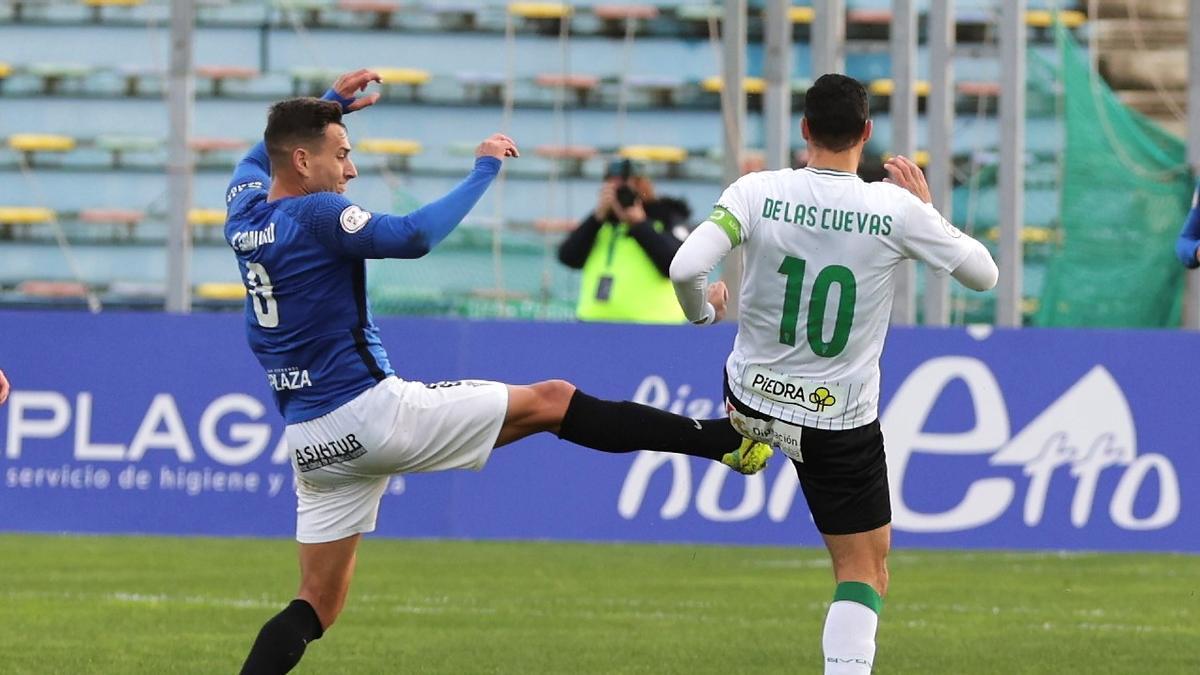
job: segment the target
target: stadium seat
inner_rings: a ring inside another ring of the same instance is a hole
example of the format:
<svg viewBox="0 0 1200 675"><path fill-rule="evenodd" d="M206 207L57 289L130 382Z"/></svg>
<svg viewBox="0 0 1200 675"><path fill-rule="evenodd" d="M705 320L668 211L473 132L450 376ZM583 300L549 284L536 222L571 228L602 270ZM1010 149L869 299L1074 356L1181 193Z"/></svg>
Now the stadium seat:
<svg viewBox="0 0 1200 675"><path fill-rule="evenodd" d="M765 90L765 79L758 77L744 77L743 84L746 94L762 94ZM705 79L700 83L703 90L712 93L720 93L724 85L722 76L714 76Z"/></svg>
<svg viewBox="0 0 1200 675"><path fill-rule="evenodd" d="M676 103L675 97L684 84L682 78L666 75L649 75L641 74L627 76L625 82L632 90L644 92L653 106L658 107L673 107Z"/></svg>
<svg viewBox="0 0 1200 675"><path fill-rule="evenodd" d="M471 71L465 71L457 74L456 79L463 87L463 98L486 104L499 104L503 98L503 90L508 78L502 73L482 73Z"/></svg>
<svg viewBox="0 0 1200 675"><path fill-rule="evenodd" d="M793 24L811 24L815 17L815 10L810 6L794 6L789 8L788 13L788 19Z"/></svg>
<svg viewBox="0 0 1200 675"><path fill-rule="evenodd" d="M956 89L959 94L967 97L978 98L995 98L999 96L1001 87L999 83L995 82L962 81L956 84Z"/></svg>
<svg viewBox="0 0 1200 675"><path fill-rule="evenodd" d="M368 138L358 141L356 148L360 153L384 155L387 159L387 165L401 171L408 171L410 167L410 158L421 153L424 149L419 141L407 139Z"/></svg>
<svg viewBox="0 0 1200 675"><path fill-rule="evenodd" d="M96 137L93 141L93 147L110 152L112 168L119 168L123 166L125 155L129 153L144 152L152 152L162 147L162 140L154 137L140 136L130 136L114 134L106 134Z"/></svg>
<svg viewBox="0 0 1200 675"><path fill-rule="evenodd" d="M8 144L11 149L22 154L25 164L32 167L35 163L36 153L65 153L74 150L76 146L76 140L69 136L53 134L14 134L8 138Z"/></svg>
<svg viewBox="0 0 1200 675"><path fill-rule="evenodd" d="M213 232L222 230L225 223L226 211L222 209L206 208L193 208L188 211L188 223L193 229L193 233L202 239L211 240Z"/></svg>
<svg viewBox="0 0 1200 675"><path fill-rule="evenodd" d="M895 85L894 81L890 78L882 78L871 81L868 87L868 92L872 95L882 97L889 97L894 93ZM931 87L929 81L918 80L915 85L916 93L918 97L925 97L929 95Z"/></svg>
<svg viewBox="0 0 1200 675"><path fill-rule="evenodd" d="M248 81L257 78L260 74L258 70L250 67L226 65L209 65L205 66L197 66L194 71L197 78L210 80L212 84L211 91L213 96L223 96L224 84L226 80Z"/></svg>
<svg viewBox="0 0 1200 675"><path fill-rule="evenodd" d="M300 15L305 25L316 25L320 23L322 11L334 8L334 0L273 0L274 6L283 13L296 13Z"/></svg>
<svg viewBox="0 0 1200 675"><path fill-rule="evenodd" d="M544 233L562 233L569 232L575 229L580 222L576 219L561 217L545 217L536 219L533 223L533 227L536 231Z"/></svg>
<svg viewBox="0 0 1200 675"><path fill-rule="evenodd" d="M668 177L677 178L681 173L683 162L687 159L688 153L684 148L675 146L657 145L628 145L619 149L618 154L621 158L650 162L662 163L666 165Z"/></svg>
<svg viewBox="0 0 1200 675"><path fill-rule="evenodd" d="M106 7L122 7L127 8L139 6L144 4L145 0L83 0L83 4L91 8L92 18L93 22L100 23L103 19L103 12Z"/></svg>
<svg viewBox="0 0 1200 675"><path fill-rule="evenodd" d="M599 78L593 75L548 73L543 73L536 76L534 81L537 86L545 88L560 88L572 91L575 93L577 103L582 106L587 106L589 96L599 85Z"/></svg>
<svg viewBox="0 0 1200 675"><path fill-rule="evenodd" d="M112 233L112 239L117 240L122 227L127 239L133 239L137 225L145 218L145 212L140 210L112 208L90 208L79 211L78 218L80 222L101 226L113 226Z"/></svg>
<svg viewBox="0 0 1200 675"><path fill-rule="evenodd" d="M21 234L28 237L33 225L54 223L57 214L51 209L42 207L8 206L0 206L0 238L7 239L12 239L16 228L20 228Z"/></svg>
<svg viewBox="0 0 1200 675"><path fill-rule="evenodd" d="M1027 10L1025 20L1028 26L1036 28L1051 28L1054 24L1054 17L1056 12L1049 10ZM1067 28L1076 28L1086 23L1086 16L1083 12L1075 10L1061 10L1057 12L1059 21Z"/></svg>
<svg viewBox="0 0 1200 675"><path fill-rule="evenodd" d="M920 167L924 168L928 166L930 159L929 151L917 149L910 158L910 159ZM885 153L880 158L881 162L885 162L895 155L889 153Z"/></svg>
<svg viewBox="0 0 1200 675"><path fill-rule="evenodd" d="M481 8L479 4L472 2L450 2L426 6L422 9L434 15L438 24L443 30L455 32L464 31L472 31L476 29L478 13Z"/></svg>
<svg viewBox="0 0 1200 675"><path fill-rule="evenodd" d="M320 67L297 67L290 71L292 82L292 96L307 96L320 97L342 73L340 69Z"/></svg>
<svg viewBox="0 0 1200 675"><path fill-rule="evenodd" d="M535 148L535 154L549 159L560 160L567 175L576 176L581 176L584 162L598 154L598 149L592 146L582 145L542 145Z"/></svg>
<svg viewBox="0 0 1200 675"><path fill-rule="evenodd" d="M3 81L11 76L13 72L12 66L8 63L4 62L0 62L0 90L2 90Z"/></svg>
<svg viewBox="0 0 1200 675"><path fill-rule="evenodd" d="M69 80L81 80L91 74L94 70L93 66L82 64L43 63L34 63L27 66L26 72L42 80L42 93L46 95L53 95L58 93L63 83Z"/></svg>
<svg viewBox="0 0 1200 675"><path fill-rule="evenodd" d="M657 6L646 4L603 4L593 6L592 11L595 16L603 21L622 22L629 20L647 20L656 18L660 13Z"/></svg>
<svg viewBox="0 0 1200 675"><path fill-rule="evenodd" d="M338 9L355 14L372 14L372 27L379 29L387 29L391 22L392 16L401 9L399 3L383 0L339 0Z"/></svg>
<svg viewBox="0 0 1200 675"><path fill-rule="evenodd" d="M73 281L56 281L26 280L16 285L16 290L23 295L31 298L48 299L63 299L86 298L88 294L88 287L84 283Z"/></svg>
<svg viewBox="0 0 1200 675"><path fill-rule="evenodd" d="M410 100L420 100L420 87L430 81L432 77L429 71L421 69L411 68L377 67L372 69L379 73L382 80L381 84L386 96L393 86L406 85L410 88Z"/></svg>
<svg viewBox="0 0 1200 675"><path fill-rule="evenodd" d="M246 141L238 138L207 137L201 136L192 138L189 143L191 150L196 153L196 164L217 164L222 162L214 158L218 153L242 150L250 144Z"/></svg>
<svg viewBox="0 0 1200 675"><path fill-rule="evenodd" d="M141 95L143 82L149 78L163 79L164 73L160 67L150 65L130 64L117 67L114 72L124 81L124 95L130 97L135 97Z"/></svg>
<svg viewBox="0 0 1200 675"><path fill-rule="evenodd" d="M846 19L847 24L861 24L871 26L889 26L893 15L891 9L878 9L863 8L847 10Z"/></svg>
<svg viewBox="0 0 1200 675"><path fill-rule="evenodd" d="M568 3L552 2L511 2L508 6L508 13L513 16L533 20L558 20L571 17L572 8Z"/></svg>
<svg viewBox="0 0 1200 675"><path fill-rule="evenodd" d="M195 288L195 295L197 299L219 301L243 301L246 295L246 289L241 283L235 283L210 282L198 284Z"/></svg>

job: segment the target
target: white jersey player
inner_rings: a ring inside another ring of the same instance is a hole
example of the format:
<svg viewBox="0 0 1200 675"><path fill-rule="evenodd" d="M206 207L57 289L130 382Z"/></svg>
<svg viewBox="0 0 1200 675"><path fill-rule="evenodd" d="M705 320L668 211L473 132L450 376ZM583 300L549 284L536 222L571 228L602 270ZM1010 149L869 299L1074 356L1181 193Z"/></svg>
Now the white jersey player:
<svg viewBox="0 0 1200 675"><path fill-rule="evenodd" d="M900 156L886 162L889 178L883 183L864 183L855 172L871 130L865 89L853 78L832 74L823 76L808 90L802 132L810 147L807 168L748 173L725 190L708 219L686 240L673 261L670 275L687 318L697 324L714 323L724 316L727 291L723 283L708 284L708 275L734 247L742 247L744 260L737 337L725 367L727 408L734 426L746 437L774 445L792 459L811 512L832 556L837 586L823 635L826 673L870 673L877 620L887 586L886 555L890 545L890 504L882 435L878 425L879 365L894 296L897 267L905 258L918 260L976 290L987 290L997 283L998 269L985 247L953 226L933 208L923 174L913 162Z"/></svg>

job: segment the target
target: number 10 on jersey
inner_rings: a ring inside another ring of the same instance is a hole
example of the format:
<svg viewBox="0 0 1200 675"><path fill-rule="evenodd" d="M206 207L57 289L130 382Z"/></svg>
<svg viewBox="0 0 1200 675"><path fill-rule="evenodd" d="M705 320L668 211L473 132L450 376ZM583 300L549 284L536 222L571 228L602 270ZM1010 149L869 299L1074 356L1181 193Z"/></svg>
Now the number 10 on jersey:
<svg viewBox="0 0 1200 675"><path fill-rule="evenodd" d="M852 326L856 299L856 281L850 269L840 265L831 265L821 270L817 275L812 288L807 319L807 338L809 346L817 356L831 358L841 353L846 346ZM778 270L786 279L779 338L780 343L795 347L806 265L805 260L786 255ZM825 315L831 289L834 284L838 284L840 290L835 324L829 341L824 340L824 329Z"/></svg>

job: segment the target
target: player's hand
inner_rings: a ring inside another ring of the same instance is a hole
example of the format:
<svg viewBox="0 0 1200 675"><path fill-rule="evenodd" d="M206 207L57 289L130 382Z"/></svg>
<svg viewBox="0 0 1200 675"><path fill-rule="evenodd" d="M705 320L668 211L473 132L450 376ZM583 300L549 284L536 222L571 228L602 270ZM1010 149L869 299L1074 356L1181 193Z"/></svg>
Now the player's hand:
<svg viewBox="0 0 1200 675"><path fill-rule="evenodd" d="M477 147L475 155L477 159L490 156L502 160L508 157L519 157L519 151L514 141L509 137L503 134L497 133L490 136L486 139Z"/></svg>
<svg viewBox="0 0 1200 675"><path fill-rule="evenodd" d="M356 71L349 72L342 75L332 84L332 89L341 97L345 99L356 99L347 108L347 112L353 112L372 105L378 101L381 95L378 91L359 98L354 98L357 93L365 90L371 82L382 83L381 77L377 72L367 69L361 69Z"/></svg>
<svg viewBox="0 0 1200 675"><path fill-rule="evenodd" d="M602 185L599 192L597 202L593 212L594 217L601 222L607 220L610 212L616 204L615 193L615 187L611 182L605 181Z"/></svg>
<svg viewBox="0 0 1200 675"><path fill-rule="evenodd" d="M9 383L3 371L0 369L0 405L2 405L7 399L10 389Z"/></svg>
<svg viewBox="0 0 1200 675"><path fill-rule="evenodd" d="M724 282L719 281L708 286L707 293L707 300L714 307L715 315L712 323L718 323L725 317L728 298L728 288Z"/></svg>
<svg viewBox="0 0 1200 675"><path fill-rule="evenodd" d="M925 177L920 167L911 160L901 155L897 155L885 161L884 166L889 175L884 181L906 189L926 203L932 202L931 194Z"/></svg>

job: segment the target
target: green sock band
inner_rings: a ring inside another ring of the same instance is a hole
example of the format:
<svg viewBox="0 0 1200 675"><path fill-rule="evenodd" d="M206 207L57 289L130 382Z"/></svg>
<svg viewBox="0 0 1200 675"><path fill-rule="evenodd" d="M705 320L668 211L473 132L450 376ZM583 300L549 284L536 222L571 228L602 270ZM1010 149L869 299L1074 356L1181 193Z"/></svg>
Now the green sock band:
<svg viewBox="0 0 1200 675"><path fill-rule="evenodd" d="M852 582L842 582L837 585L834 596L834 602L841 601L849 601L859 603L874 611L877 615L881 613L883 605L883 599L870 584L850 581Z"/></svg>

